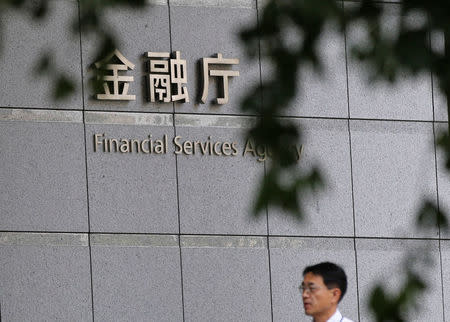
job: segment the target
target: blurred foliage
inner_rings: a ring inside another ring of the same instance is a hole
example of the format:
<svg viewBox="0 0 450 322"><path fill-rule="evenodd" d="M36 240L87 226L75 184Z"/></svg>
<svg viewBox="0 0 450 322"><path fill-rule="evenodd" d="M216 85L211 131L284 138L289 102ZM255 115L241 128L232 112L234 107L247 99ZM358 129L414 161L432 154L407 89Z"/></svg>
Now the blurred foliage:
<svg viewBox="0 0 450 322"><path fill-rule="evenodd" d="M426 280L432 268L436 264L432 257L433 250L430 248L430 244L426 246L417 248L405 255L403 262L391 271L389 271L388 279L388 283L392 287L386 287L386 283L379 283L373 287L369 296L369 306L373 313L376 321L391 322L403 322L410 321L420 310L420 304L424 302L422 294L428 289Z"/></svg>
<svg viewBox="0 0 450 322"><path fill-rule="evenodd" d="M110 8L131 8L138 9L146 4L147 0L79 0L79 11L73 16L73 20L68 22L67 28L72 31L73 37L78 37L81 30L87 35L94 35L99 41L97 45L97 60L104 57L117 47L117 37L108 23L106 17ZM64 67L56 65L56 60L51 53L53 50L47 46L42 47L43 54L37 60L35 64L34 73L37 77L47 76L52 82L52 89L51 93L54 100L59 101L67 98L75 92L76 85L71 76L64 71ZM0 0L0 20L3 23L2 15L7 15L14 10L37 21L47 19L51 19L51 0ZM95 88L102 88L101 79L98 82L94 81L91 85Z"/></svg>
<svg viewBox="0 0 450 322"><path fill-rule="evenodd" d="M260 115L256 124L248 133L258 144L266 146L272 153L271 161L265 163L267 167L255 205L255 214L261 214L266 207L280 207L300 220L303 215L303 202L323 186L324 180L317 167L299 166L295 157L289 147L302 145L302 133L297 123L287 118L281 118L302 85L298 80L311 65L317 74L324 73L322 52L318 42L326 31L330 29L345 35L346 31L355 28L363 32L365 40L361 43L349 45L350 59L356 59L369 66L372 71L369 79L393 82L400 77L432 72L434 81L446 97L450 97L450 2L442 0L406 0L398 2L397 31L386 27L383 20L385 8L382 3L366 0L345 3L333 0L266 0L264 8L259 8L258 24L241 32L241 38L249 56L269 63L271 73L260 85L251 90L242 103L243 112ZM118 46L118 41L106 19L109 9L118 7L139 8L146 4L146 0L79 0L80 10L68 27L78 38L81 31L98 39L97 60L105 56ZM418 296L425 288L424 278L411 270L407 260L404 266L406 276L404 283L395 295L388 293L381 284L372 291L370 298L370 306L378 321L404 321L412 308L416 306ZM36 62L34 70L36 75L45 75L53 80L53 97L58 100L68 97L75 89L75 85L55 63L51 48L43 48L45 53ZM48 18L51 5L50 0L0 0L0 19L12 9L38 20ZM417 224L420 229L448 229L448 220L433 200L425 200L417 215ZM450 137L447 131L438 138L437 142L445 158L446 167L450 170ZM442 38L443 48L431 45L431 39ZM412 262L417 256L409 254L408 260ZM422 24L417 23L422 17L426 21Z"/></svg>
<svg viewBox="0 0 450 322"><path fill-rule="evenodd" d="M253 89L242 102L242 109L246 112L259 115L261 120L247 133L261 144L266 144L275 156L271 162L267 164L266 175L256 201L255 214L261 213L265 207L280 207L302 220L302 205L308 196L316 191L323 181L317 168L296 167L294 160L287 155L286 146L293 144L303 144L307 149L307 142L302 142L301 130L293 121L279 118L286 110L302 85L299 81L311 65L319 76L323 71L323 58L319 42L324 33L331 29L346 36L351 29L363 35L362 41L346 45L350 58L364 64L372 71L367 80L375 81L394 82L403 77L413 77L421 73L432 73L434 84L438 86L445 97L450 97L450 2L442 0L405 0L388 6L397 6L398 14L393 14L395 28L386 23L386 5L379 2L364 0L354 2L327 0L267 0L264 7L259 9L258 23L241 32L241 38L249 56L255 58L259 55L262 62L268 62L270 72L261 84ZM388 293L382 283L378 285L371 291L369 307L378 321L405 321L418 304L418 298L425 289L425 276L412 272L410 263L418 260L418 253L407 254L402 268L407 276L395 295ZM417 211L416 224L420 231L449 229L447 217L433 200L424 200L422 207ZM446 168L450 171L450 139L448 130L436 140L445 157ZM424 267L434 265L429 259Z"/></svg>
<svg viewBox="0 0 450 322"><path fill-rule="evenodd" d="M315 49L320 35L327 23L336 22L341 28L344 24L344 17L341 4L333 0L309 1L268 1L265 8L261 11L258 25L242 32L241 36L249 55L256 58L260 52L261 60L268 60L271 64L272 78L265 80L262 84L251 91L242 103L242 108L245 112L260 115L259 121L249 133L258 143L267 145L274 155L272 162L267 165L267 175L262 185L255 207L255 214L260 214L264 208L262 201L266 200L268 206L277 206L298 218L302 218L302 201L318 187L322 186L323 180L318 170L299 168L294 157L289 152L289 146L295 145L301 142L301 131L297 124L292 120L277 118L287 107L296 94L299 85L297 81L304 65L311 64L319 71L321 70L320 59ZM299 42L295 43L292 39L294 33L298 33Z"/></svg>
<svg viewBox="0 0 450 322"><path fill-rule="evenodd" d="M448 130L447 132L441 133L437 140L437 144L444 153L445 161L445 166L448 171L450 171L450 138Z"/></svg>
<svg viewBox="0 0 450 322"><path fill-rule="evenodd" d="M406 267L406 279L400 287L395 295L392 295L387 292L383 284L376 285L372 291L369 300L369 304L375 315L376 321L381 321L404 322L409 321L407 312L411 311L411 308L418 308L418 297L426 288L426 286L421 275L413 272Z"/></svg>
<svg viewBox="0 0 450 322"><path fill-rule="evenodd" d="M446 214L441 211L434 201L428 200L424 200L423 204L418 213L416 219L416 226L422 230L428 230L426 229L437 231L439 228L441 232L448 231L449 227L448 220Z"/></svg>
<svg viewBox="0 0 450 322"><path fill-rule="evenodd" d="M74 30L78 30L78 26L86 35L95 34L99 42L95 61L100 60L106 56L118 47L117 38L109 24L106 18L109 11L109 9L132 8L137 10L142 7L148 2L145 0L79 0L80 4L80 11L79 24L78 20L74 21L73 28Z"/></svg>
<svg viewBox="0 0 450 322"><path fill-rule="evenodd" d="M278 206L301 219L302 200L315 191L322 181L319 169L307 169L295 167L295 161L287 155L287 146L301 142L301 129L291 120L276 118L284 113L303 84L298 81L309 66L313 66L315 71L320 75L323 71L322 63L323 59L318 43L325 32L331 28L343 34L350 29L356 29L364 35L364 42L350 45L348 50L352 59L356 59L366 64L372 72L367 79L391 82L395 81L400 77L416 76L418 73L431 72L444 95L450 94L450 55L446 54L448 48L437 48L430 46L431 36L444 39L450 30L450 3L443 1L410 0L398 3L397 30L386 27L383 20L386 14L385 5L372 1L346 2L345 7L342 2L331 0L268 0L263 8L259 8L259 23L241 32L241 38L249 56L256 58L259 54L262 62L269 62L271 74L249 93L242 103L243 111L260 115L260 120L249 133L258 143L267 145L276 157L272 163L268 165L268 177L263 181L262 188L256 202L255 213L259 215L263 211L262 200L268 200L268 206ZM448 135L440 137L439 144L445 153L448 167L450 168L450 140ZM279 179L286 176L287 171L291 180L287 183Z"/></svg>

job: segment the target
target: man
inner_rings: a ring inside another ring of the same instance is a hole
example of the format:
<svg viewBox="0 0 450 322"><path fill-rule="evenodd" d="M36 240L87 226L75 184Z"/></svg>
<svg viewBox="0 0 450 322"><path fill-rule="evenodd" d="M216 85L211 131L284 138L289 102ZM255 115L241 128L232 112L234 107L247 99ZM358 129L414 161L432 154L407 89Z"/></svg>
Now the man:
<svg viewBox="0 0 450 322"><path fill-rule="evenodd" d="M354 322L342 316L338 309L338 303L342 300L347 288L347 278L343 269L337 265L329 262L324 262L316 265L306 267L303 272L303 281L300 287L301 290L305 314L313 317L313 322Z"/></svg>

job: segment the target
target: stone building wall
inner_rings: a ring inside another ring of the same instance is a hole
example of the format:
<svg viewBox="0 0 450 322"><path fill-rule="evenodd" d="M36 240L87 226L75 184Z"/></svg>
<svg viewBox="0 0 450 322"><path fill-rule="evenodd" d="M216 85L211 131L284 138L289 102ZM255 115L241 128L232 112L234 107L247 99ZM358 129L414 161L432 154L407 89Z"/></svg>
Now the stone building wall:
<svg viewBox="0 0 450 322"><path fill-rule="evenodd" d="M16 10L4 14L0 96L0 321L264 321L310 321L304 316L299 290L304 266L326 259L343 265L349 277L349 289L340 310L355 321L371 321L366 304L371 286L379 280L398 290L403 256L408 250L429 252L434 264L421 269L427 279L428 293L419 301L423 307L410 321L450 321L450 306L444 304L450 297L450 236L438 230L417 233L414 222L422 197L438 200L441 207L450 211L450 182L434 144L437 134L448 126L445 103L433 83L432 75L423 75L391 85L366 85L366 70L349 58L346 46L362 38L359 29L349 30L344 38L331 28L319 45L326 59L323 79L308 72L302 77L303 89L282 118L292 119L303 127L304 145L298 168L318 163L324 171L328 189L307 201L307 220L299 224L275 208L256 218L249 215L251 200L266 168L253 153L243 153L247 142L242 135L255 119L238 108L241 97L270 70L265 61L247 60L235 32L258 18L257 0L170 0L136 11L120 9L108 13L108 22L120 39L120 52L136 67L126 73L135 77L128 92L136 96L135 102L98 101L90 87L98 39L82 34L76 37L67 29L79 9L77 0L51 0L50 20L35 23ZM187 60L189 103L149 103L146 52L178 52ZM208 103L199 105L201 77L200 60L218 53L241 61L231 68L241 74L230 79L230 101L219 106L210 102L216 95L216 82L211 80ZM55 54L54 66L69 73L79 89L69 100L57 104L49 96L49 77L36 78L30 71L43 48L48 48ZM95 143L97 139L157 140L167 140L166 152L104 152L105 143ZM176 153L175 136L179 142L235 142L238 153L230 156L213 152L192 154ZM386 26L395 30L392 19L398 12L396 3L386 3Z"/></svg>

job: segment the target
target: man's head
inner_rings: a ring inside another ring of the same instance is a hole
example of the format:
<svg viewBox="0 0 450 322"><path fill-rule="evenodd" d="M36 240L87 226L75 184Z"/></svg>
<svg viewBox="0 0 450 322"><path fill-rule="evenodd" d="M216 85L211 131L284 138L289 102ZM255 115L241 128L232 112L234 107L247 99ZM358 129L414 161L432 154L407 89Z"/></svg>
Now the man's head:
<svg viewBox="0 0 450 322"><path fill-rule="evenodd" d="M347 278L343 269L337 265L329 262L324 262L316 265L306 267L303 272L303 276L304 278L301 287L305 314L312 316L315 318L323 317L327 319L335 312L338 304L345 294L347 287Z"/></svg>

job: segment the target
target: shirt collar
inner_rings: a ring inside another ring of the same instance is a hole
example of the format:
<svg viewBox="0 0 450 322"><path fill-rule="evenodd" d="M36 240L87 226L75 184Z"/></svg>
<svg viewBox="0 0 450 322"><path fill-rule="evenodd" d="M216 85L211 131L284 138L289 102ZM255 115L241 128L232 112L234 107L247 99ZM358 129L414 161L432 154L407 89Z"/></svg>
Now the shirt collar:
<svg viewBox="0 0 450 322"><path fill-rule="evenodd" d="M338 309L336 309L336 312L326 321L329 322L341 322L342 318L342 315Z"/></svg>
<svg viewBox="0 0 450 322"><path fill-rule="evenodd" d="M339 310L337 308L335 312L327 321L328 322L342 322L343 318L343 317ZM314 322L314 318L313 321Z"/></svg>

